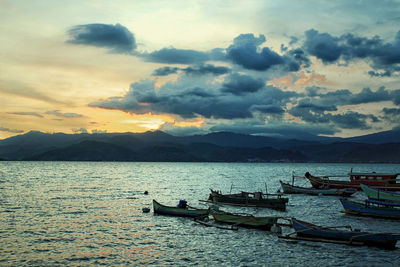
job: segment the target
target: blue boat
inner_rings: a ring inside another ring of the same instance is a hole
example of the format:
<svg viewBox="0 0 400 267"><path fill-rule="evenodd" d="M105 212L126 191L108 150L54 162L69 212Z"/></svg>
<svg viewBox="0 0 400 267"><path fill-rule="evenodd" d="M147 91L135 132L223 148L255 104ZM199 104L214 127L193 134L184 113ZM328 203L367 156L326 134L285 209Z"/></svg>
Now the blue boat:
<svg viewBox="0 0 400 267"><path fill-rule="evenodd" d="M296 237L290 237L290 235L284 236L282 237L284 238L311 241L337 243L351 245L357 245L374 246L387 249L395 249L397 241L400 239L400 235L391 233L371 233L352 230L350 226L346 226L351 230L337 230L345 226L328 227L323 227L319 226L293 218L291 220L293 228L295 229Z"/></svg>
<svg viewBox="0 0 400 267"><path fill-rule="evenodd" d="M398 207L398 203L390 203L382 201L371 200L367 200L363 203L356 202L343 198L340 200L344 208L343 212L345 213L362 216L368 216L381 218L394 219L400 219L400 208Z"/></svg>

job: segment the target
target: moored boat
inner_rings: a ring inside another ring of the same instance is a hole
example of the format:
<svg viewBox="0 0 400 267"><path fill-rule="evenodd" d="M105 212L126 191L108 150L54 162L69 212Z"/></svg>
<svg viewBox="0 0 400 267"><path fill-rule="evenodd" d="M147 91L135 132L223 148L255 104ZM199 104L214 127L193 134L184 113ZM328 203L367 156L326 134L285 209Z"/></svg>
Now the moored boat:
<svg viewBox="0 0 400 267"><path fill-rule="evenodd" d="M343 212L349 214L361 216L367 216L380 218L393 219L400 219L400 209L395 206L400 206L400 204L383 202L381 201L367 200L363 203L355 202L344 198L340 200L344 209Z"/></svg>
<svg viewBox="0 0 400 267"><path fill-rule="evenodd" d="M222 204L236 206L257 207L274 209L284 211L286 210L286 205L289 199L281 196L283 194L265 194L261 192L242 192L234 194L223 194L219 191L216 191L211 189L211 193L210 193L208 201L215 204Z"/></svg>
<svg viewBox="0 0 400 267"><path fill-rule="evenodd" d="M361 188L365 194L366 194L369 199L373 199L378 200L392 202L400 202L400 193L389 191L382 190L378 189L362 184L361 183Z"/></svg>
<svg viewBox="0 0 400 267"><path fill-rule="evenodd" d="M376 172L368 173L356 173L351 171L348 175L340 177L346 177L350 180L338 180L334 178L340 176L314 176L307 172L306 171L305 177L310 181L311 185L315 188L353 188L361 191L361 183L379 189L394 191L400 191L400 179L398 179L399 173L374 173Z"/></svg>
<svg viewBox="0 0 400 267"><path fill-rule="evenodd" d="M344 196L350 196L356 192L358 190L351 188L315 188L313 187L309 188L292 185L288 183L284 183L283 181L280 181L281 187L284 193L289 194L300 194L319 195L323 195Z"/></svg>
<svg viewBox="0 0 400 267"><path fill-rule="evenodd" d="M155 214L168 215L174 216L189 217L197 217L208 216L209 212L209 209L199 209L187 206L180 207L168 206L163 205L159 203L155 200L153 198L153 210Z"/></svg>
<svg viewBox="0 0 400 267"><path fill-rule="evenodd" d="M270 230L273 225L277 223L279 217L258 217L251 215L235 214L221 211L217 211L211 210L210 214L211 214L216 222L222 223L233 224L237 226L241 226L250 228L254 228L266 230Z"/></svg>
<svg viewBox="0 0 400 267"><path fill-rule="evenodd" d="M297 239L311 241L328 242L345 244L350 245L359 245L374 246L389 249L395 249L397 241L400 239L400 235L392 233L374 233L354 231L348 226L323 227L319 226L293 218L292 219L292 225L295 230L296 237L291 237L290 234L285 236L279 236L279 237L291 239ZM339 228L343 228L345 227L350 228L350 230L339 230Z"/></svg>

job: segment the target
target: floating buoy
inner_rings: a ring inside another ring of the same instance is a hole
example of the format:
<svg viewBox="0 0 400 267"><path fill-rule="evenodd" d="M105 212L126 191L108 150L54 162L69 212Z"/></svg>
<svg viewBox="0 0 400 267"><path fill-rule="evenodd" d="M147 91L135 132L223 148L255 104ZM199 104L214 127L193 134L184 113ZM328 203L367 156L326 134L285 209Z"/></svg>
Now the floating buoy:
<svg viewBox="0 0 400 267"><path fill-rule="evenodd" d="M271 231L271 232L280 234L282 233L282 229L279 225L275 224L273 226L272 224Z"/></svg>
<svg viewBox="0 0 400 267"><path fill-rule="evenodd" d="M142 208L143 213L149 213L150 212L150 208L144 207L146 208Z"/></svg>
<svg viewBox="0 0 400 267"><path fill-rule="evenodd" d="M148 191L144 191L144 195L148 195Z"/></svg>

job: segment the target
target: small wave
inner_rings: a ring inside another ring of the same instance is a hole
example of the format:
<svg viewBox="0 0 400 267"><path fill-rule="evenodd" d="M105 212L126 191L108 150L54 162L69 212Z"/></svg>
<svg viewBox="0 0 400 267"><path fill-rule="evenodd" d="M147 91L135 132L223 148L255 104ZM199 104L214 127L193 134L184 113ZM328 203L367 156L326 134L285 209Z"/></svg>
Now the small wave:
<svg viewBox="0 0 400 267"><path fill-rule="evenodd" d="M71 214L73 215L80 214L85 214L89 212L85 211L68 211L70 212L66 211L68 212L63 212L59 214L65 214L63 215L67 214Z"/></svg>

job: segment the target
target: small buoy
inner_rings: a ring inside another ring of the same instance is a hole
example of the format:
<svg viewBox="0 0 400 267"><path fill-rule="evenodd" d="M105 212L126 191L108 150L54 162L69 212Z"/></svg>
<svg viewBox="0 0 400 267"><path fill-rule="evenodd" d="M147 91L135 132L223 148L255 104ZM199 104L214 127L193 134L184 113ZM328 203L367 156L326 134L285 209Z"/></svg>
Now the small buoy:
<svg viewBox="0 0 400 267"><path fill-rule="evenodd" d="M279 225L275 224L273 226L272 224L271 231L271 232L280 234L282 233L282 229Z"/></svg>
<svg viewBox="0 0 400 267"><path fill-rule="evenodd" d="M144 191L144 195L148 195L148 191Z"/></svg>
<svg viewBox="0 0 400 267"><path fill-rule="evenodd" d="M142 208L142 210L145 214L146 213L150 212L150 208L144 207L146 208Z"/></svg>

